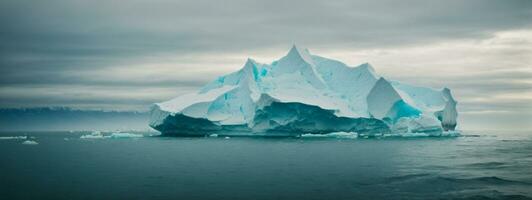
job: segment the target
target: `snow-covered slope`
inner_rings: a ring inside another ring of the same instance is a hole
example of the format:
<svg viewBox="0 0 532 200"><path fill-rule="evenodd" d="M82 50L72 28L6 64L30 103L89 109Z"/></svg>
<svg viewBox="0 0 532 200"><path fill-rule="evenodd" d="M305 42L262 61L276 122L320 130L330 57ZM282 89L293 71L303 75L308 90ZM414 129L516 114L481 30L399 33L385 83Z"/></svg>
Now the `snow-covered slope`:
<svg viewBox="0 0 532 200"><path fill-rule="evenodd" d="M341 62L310 54L307 50L293 46L286 56L270 64L260 64L249 58L239 71L220 77L209 83L197 92L180 96L174 99L153 105L150 126L166 135L203 135L217 133L231 135L298 135L307 133L318 134L340 131L371 135L374 134L422 132L432 134L441 134L443 130L455 130L457 114L456 102L447 88L440 91L428 88L413 86L385 79L377 75L371 65L366 63L356 67L350 67Z"/></svg>

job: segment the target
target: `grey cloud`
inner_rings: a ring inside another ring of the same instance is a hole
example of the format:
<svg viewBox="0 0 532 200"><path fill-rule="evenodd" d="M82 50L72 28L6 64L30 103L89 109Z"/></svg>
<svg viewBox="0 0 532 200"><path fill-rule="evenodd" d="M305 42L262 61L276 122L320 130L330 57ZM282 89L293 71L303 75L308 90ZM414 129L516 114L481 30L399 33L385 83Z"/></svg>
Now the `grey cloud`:
<svg viewBox="0 0 532 200"><path fill-rule="evenodd" d="M74 1L59 0L49 1L8 1L3 2L1 16L3 46L9 48L16 46L22 51L30 48L45 53L68 53L91 54L99 52L104 55L110 51L119 54L132 50L131 54L149 51L196 51L249 48L260 48L270 45L278 45L283 46L287 43L300 42L314 46L324 45L375 46L416 43L442 39L485 36L492 31L526 26L531 26L528 20L532 15L530 1L523 0L461 1L336 1L332 2L322 1L172 1L157 0L153 1ZM70 53L64 49L75 50Z"/></svg>
<svg viewBox="0 0 532 200"><path fill-rule="evenodd" d="M62 85L35 85L8 87L0 87L0 104L4 107L35 107L58 106L67 106L75 108L81 108L85 107L96 108L103 108L113 110L126 107L137 110L147 110L152 103L175 97L173 96L196 90L196 87L177 86L173 87L150 87L126 86L122 85L118 86L109 86L111 85L99 86L95 85L89 86L64 84Z"/></svg>
<svg viewBox="0 0 532 200"><path fill-rule="evenodd" d="M32 57L42 65L87 67L96 67L102 65L93 60L103 60L107 62L125 60L165 52L173 52L177 54L187 54L201 52L241 51L260 48L285 47L295 42L302 43L310 47L337 48L341 47L358 48L416 44L449 39L488 37L493 31L530 26L532 2L526 0L456 1L338 1L331 2L321 1L169 1L162 0L148 1L78 1L57 0L47 1L8 0L0 2L0 59L5 60L12 58L22 58L0 63L2 68L35 66L35 63L27 63L24 57Z"/></svg>
<svg viewBox="0 0 532 200"><path fill-rule="evenodd" d="M116 87L120 86L129 87L174 87L178 86L183 87L199 87L205 84L216 76L210 75L202 77L175 77L177 78L172 80L166 79L159 79L155 77L146 77L134 79L128 79L126 78L117 80L112 78L112 76L107 76L110 77L105 79L94 77L89 75L85 75L81 72L74 75L66 73L54 71L32 71L30 70L26 71L18 71L17 73L3 74L10 78L0 79L0 87L25 86L37 85L40 86L69 85L78 85L105 86Z"/></svg>
<svg viewBox="0 0 532 200"><path fill-rule="evenodd" d="M526 0L456 1L336 1L332 2L320 1L169 1L162 0L146 1L81 1L54 0L50 1L7 0L0 3L0 23L2 27L0 34L0 56L5 57L20 55L43 55L60 58L69 57L107 58L124 59L160 52L192 53L209 51L213 52L285 46L295 42L302 43L310 47L342 47L359 48L375 46L407 45L438 40L478 37L488 37L492 31L530 26L532 2ZM77 63L65 59L64 65L72 65Z"/></svg>

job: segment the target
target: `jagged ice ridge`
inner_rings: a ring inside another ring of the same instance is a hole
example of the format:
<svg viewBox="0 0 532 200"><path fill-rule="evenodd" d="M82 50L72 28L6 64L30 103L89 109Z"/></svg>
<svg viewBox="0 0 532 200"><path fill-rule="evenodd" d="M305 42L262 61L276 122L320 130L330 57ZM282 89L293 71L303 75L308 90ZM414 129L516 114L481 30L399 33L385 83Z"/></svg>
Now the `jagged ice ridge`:
<svg viewBox="0 0 532 200"><path fill-rule="evenodd" d="M197 92L186 94L165 102L154 104L151 113L150 126L159 131L164 135L187 136L215 134L221 133L227 135L279 135L324 134L334 132L354 132L367 135L385 134L424 133L431 135L440 135L444 131L455 130L457 114L456 103L448 88L439 90L409 85L386 79L378 75L370 64L366 63L356 67L350 67L341 62L311 54L305 49L301 49L294 45L286 56L269 64L261 64L251 59L247 60L243 68L235 72L220 77L206 85Z"/></svg>

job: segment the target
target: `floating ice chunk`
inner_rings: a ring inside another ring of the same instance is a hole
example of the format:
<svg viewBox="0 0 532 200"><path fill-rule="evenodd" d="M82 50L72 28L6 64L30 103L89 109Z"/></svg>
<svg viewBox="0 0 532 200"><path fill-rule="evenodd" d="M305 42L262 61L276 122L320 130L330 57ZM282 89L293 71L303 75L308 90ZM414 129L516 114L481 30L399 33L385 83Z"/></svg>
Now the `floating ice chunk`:
<svg viewBox="0 0 532 200"><path fill-rule="evenodd" d="M331 132L333 133L321 134L302 134L301 137L306 138L333 138L350 139L354 139L358 138L358 134L355 132Z"/></svg>
<svg viewBox="0 0 532 200"><path fill-rule="evenodd" d="M116 138L139 138L145 136L141 134L126 133L118 132L111 133L110 135L104 135L100 132L99 131L95 131L88 135L83 135L79 138L84 139L97 139Z"/></svg>
<svg viewBox="0 0 532 200"><path fill-rule="evenodd" d="M410 133L404 133L399 136L404 137L427 137L432 135L426 133L420 132L414 133L408 132Z"/></svg>
<svg viewBox="0 0 532 200"><path fill-rule="evenodd" d="M127 133L124 133L116 132L117 133L113 133L108 137L113 138L139 138L144 136L140 134Z"/></svg>
<svg viewBox="0 0 532 200"><path fill-rule="evenodd" d="M462 135L461 132L462 131L458 131L457 130L453 131L446 131L442 132L441 136L452 137L457 137Z"/></svg>
<svg viewBox="0 0 532 200"><path fill-rule="evenodd" d="M22 140L26 140L27 138L27 136L2 136L1 138L0 136L0 140L20 140L18 139Z"/></svg>
<svg viewBox="0 0 532 200"><path fill-rule="evenodd" d="M79 138L82 139L102 139L106 138L106 136L100 135L83 135Z"/></svg>
<svg viewBox="0 0 532 200"><path fill-rule="evenodd" d="M87 135L83 135L79 138L82 139L102 139L107 137L105 136L99 131L93 131L91 134Z"/></svg>
<svg viewBox="0 0 532 200"><path fill-rule="evenodd" d="M28 145L35 145L39 144L35 141L31 140L27 140L25 141L21 144Z"/></svg>

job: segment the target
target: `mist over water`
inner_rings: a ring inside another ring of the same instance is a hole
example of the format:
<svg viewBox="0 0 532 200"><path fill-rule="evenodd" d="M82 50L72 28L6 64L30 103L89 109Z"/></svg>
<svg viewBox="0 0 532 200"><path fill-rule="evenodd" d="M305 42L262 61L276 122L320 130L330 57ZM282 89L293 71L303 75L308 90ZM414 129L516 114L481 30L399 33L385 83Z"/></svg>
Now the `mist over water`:
<svg viewBox="0 0 532 200"><path fill-rule="evenodd" d="M9 109L4 109L0 108L0 132L19 131L53 131L76 130L91 130L95 129L112 130L147 130L150 128L146 125L149 119L149 112L121 111L84 110L77 110L66 107L41 107L43 108Z"/></svg>
<svg viewBox="0 0 532 200"><path fill-rule="evenodd" d="M180 138L152 136L146 132L144 137L130 137L126 134L117 134L124 137L113 137L108 132L98 139L80 139L89 132L5 132L0 134L0 152L2 152L0 170L0 196L6 199L484 199L532 199L532 136L528 133L478 133L466 132L460 137L386 138L374 139L329 137L289 138L212 137ZM36 141L37 145L23 145L24 139Z"/></svg>

